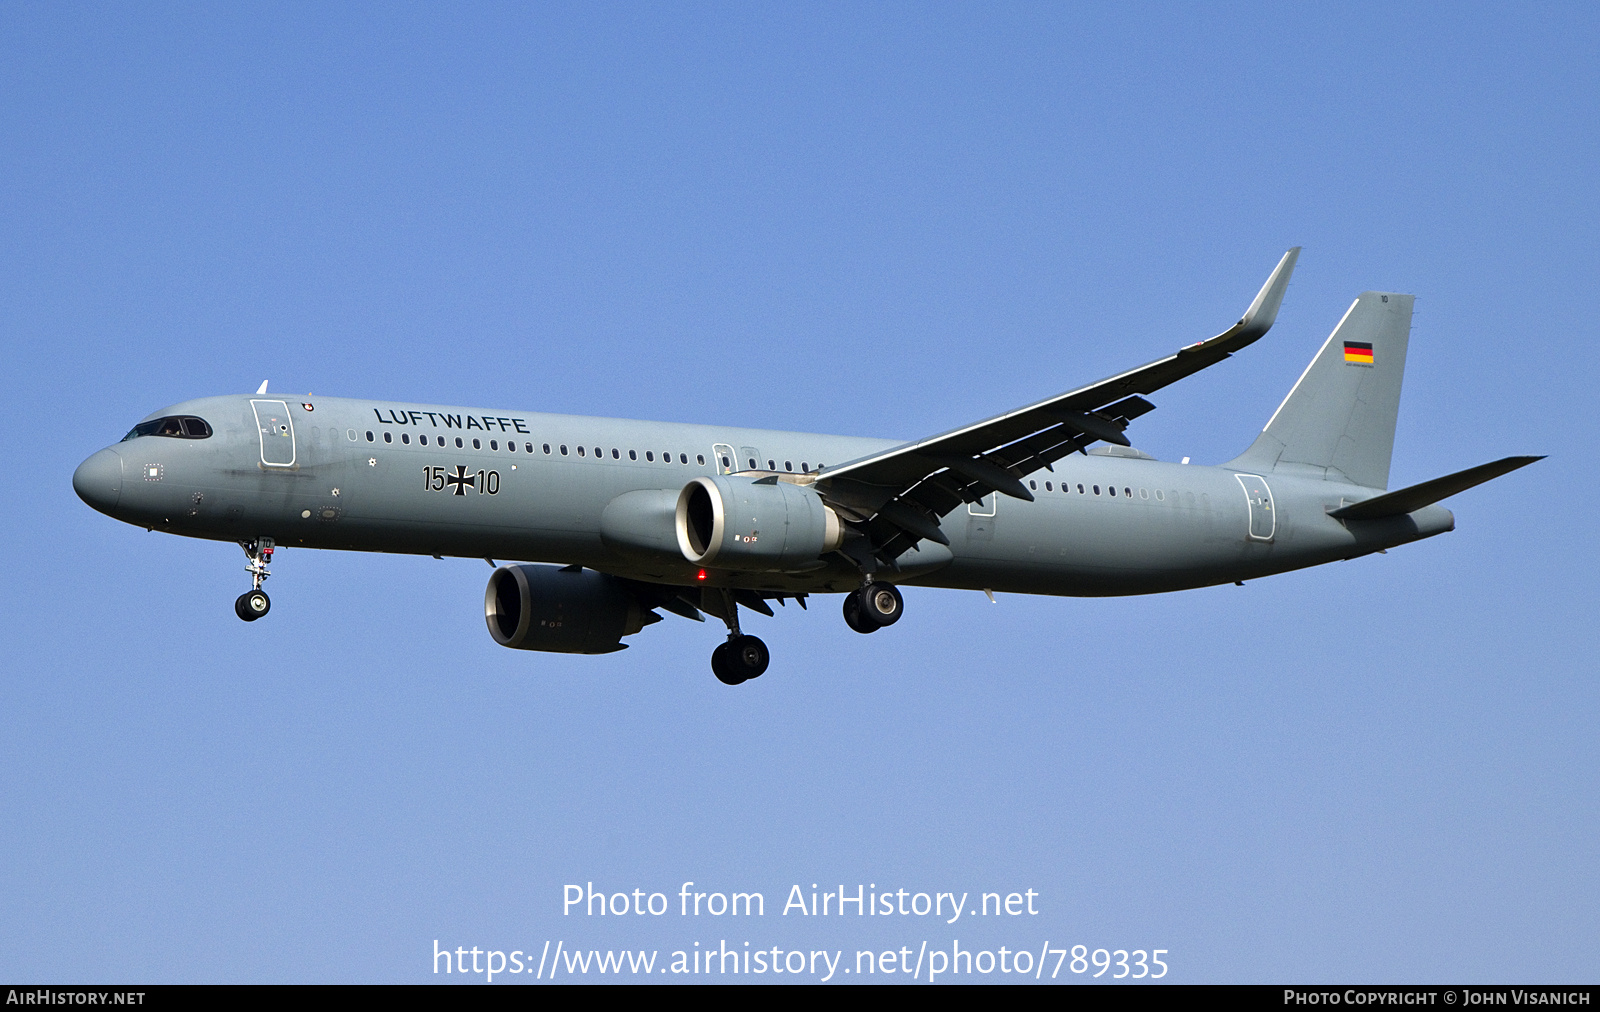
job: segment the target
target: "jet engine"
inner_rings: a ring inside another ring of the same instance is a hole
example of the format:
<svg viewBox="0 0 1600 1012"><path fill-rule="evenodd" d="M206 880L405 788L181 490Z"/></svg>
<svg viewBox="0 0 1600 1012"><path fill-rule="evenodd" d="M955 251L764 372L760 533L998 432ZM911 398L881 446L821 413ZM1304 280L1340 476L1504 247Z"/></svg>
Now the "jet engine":
<svg viewBox="0 0 1600 1012"><path fill-rule="evenodd" d="M498 568L490 577L485 596L485 615L489 631L498 644L517 649L590 654L608 653L627 648L620 638L636 633L646 624L648 611L619 579L592 570L544 565L511 565Z"/></svg>
<svg viewBox="0 0 1600 1012"><path fill-rule="evenodd" d="M748 571L784 571L805 567L843 544L845 525L814 489L779 480L776 476L754 479L733 475L697 476L679 493L674 524L678 545L685 558L696 564Z"/></svg>

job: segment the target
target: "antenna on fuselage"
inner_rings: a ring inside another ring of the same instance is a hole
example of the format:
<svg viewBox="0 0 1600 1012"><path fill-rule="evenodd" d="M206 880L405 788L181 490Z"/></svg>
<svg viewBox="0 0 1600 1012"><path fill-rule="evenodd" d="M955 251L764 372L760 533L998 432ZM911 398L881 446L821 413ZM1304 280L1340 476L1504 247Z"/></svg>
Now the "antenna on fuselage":
<svg viewBox="0 0 1600 1012"><path fill-rule="evenodd" d="M268 381L264 380L261 384L256 392L258 396L266 394L268 386Z"/></svg>

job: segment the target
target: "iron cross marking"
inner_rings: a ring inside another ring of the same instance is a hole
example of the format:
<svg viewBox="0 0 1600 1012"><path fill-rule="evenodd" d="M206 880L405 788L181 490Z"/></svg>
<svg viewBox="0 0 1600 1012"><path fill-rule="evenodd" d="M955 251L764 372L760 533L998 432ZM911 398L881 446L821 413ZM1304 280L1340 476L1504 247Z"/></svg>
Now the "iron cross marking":
<svg viewBox="0 0 1600 1012"><path fill-rule="evenodd" d="M475 487L474 476L462 465L457 464L454 473L446 476L446 483L453 487L455 496L464 496L466 488Z"/></svg>

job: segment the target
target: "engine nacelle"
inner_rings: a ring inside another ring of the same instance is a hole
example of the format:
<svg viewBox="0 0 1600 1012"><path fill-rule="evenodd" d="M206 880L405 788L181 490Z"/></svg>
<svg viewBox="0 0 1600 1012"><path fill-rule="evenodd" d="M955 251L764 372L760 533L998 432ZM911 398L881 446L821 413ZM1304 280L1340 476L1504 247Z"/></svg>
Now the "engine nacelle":
<svg viewBox="0 0 1600 1012"><path fill-rule="evenodd" d="M612 652L627 648L619 640L642 629L646 611L619 579L594 571L543 565L512 565L498 568L491 576L485 595L486 624L496 643L512 648L553 652L595 654Z"/></svg>
<svg viewBox="0 0 1600 1012"><path fill-rule="evenodd" d="M785 571L807 566L842 545L845 529L841 520L814 489L770 478L754 479L733 475L694 478L679 494L675 520L677 542L685 558L696 564L749 571Z"/></svg>

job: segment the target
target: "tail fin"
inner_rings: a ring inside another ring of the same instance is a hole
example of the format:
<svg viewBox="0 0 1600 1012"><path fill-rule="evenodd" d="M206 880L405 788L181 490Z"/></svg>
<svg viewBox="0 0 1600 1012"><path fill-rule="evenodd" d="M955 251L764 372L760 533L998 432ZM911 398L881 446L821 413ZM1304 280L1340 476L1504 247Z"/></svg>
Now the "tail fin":
<svg viewBox="0 0 1600 1012"><path fill-rule="evenodd" d="M1250 449L1226 466L1259 472L1292 472L1380 489L1387 488L1414 298L1407 294L1364 292L1357 298Z"/></svg>

